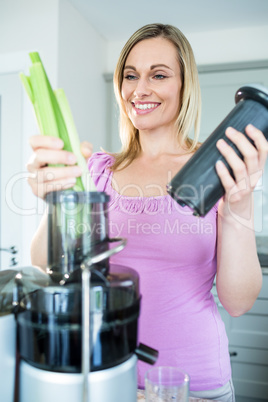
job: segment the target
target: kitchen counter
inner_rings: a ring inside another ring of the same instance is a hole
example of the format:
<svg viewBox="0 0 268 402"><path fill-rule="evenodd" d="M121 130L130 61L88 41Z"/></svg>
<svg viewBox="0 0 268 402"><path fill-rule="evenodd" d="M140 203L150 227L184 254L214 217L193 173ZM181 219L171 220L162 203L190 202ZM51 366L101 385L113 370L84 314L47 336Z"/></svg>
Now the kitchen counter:
<svg viewBox="0 0 268 402"><path fill-rule="evenodd" d="M262 267L263 274L268 274L268 237L266 236L256 236L256 242L258 255L261 267Z"/></svg>
<svg viewBox="0 0 268 402"><path fill-rule="evenodd" d="M268 267L268 254L258 253L258 255L261 266L265 268L266 267Z"/></svg>
<svg viewBox="0 0 268 402"><path fill-rule="evenodd" d="M268 254L258 253L258 256L259 260L262 270L263 274L268 274Z"/></svg>
<svg viewBox="0 0 268 402"><path fill-rule="evenodd" d="M137 402L145 402L145 398L144 391L139 390L137 394ZM210 400L199 398L194 398L190 397L189 400L189 402L214 402L211 400ZM213 401L215 402L217 402L217 401Z"/></svg>

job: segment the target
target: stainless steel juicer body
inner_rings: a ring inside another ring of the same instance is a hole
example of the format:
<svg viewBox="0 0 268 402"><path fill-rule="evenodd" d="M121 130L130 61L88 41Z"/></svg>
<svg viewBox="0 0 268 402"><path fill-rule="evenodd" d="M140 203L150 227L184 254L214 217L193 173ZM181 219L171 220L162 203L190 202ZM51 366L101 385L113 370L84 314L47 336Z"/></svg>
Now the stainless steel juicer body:
<svg viewBox="0 0 268 402"><path fill-rule="evenodd" d="M13 267L13 268L0 271L0 357L0 400L6 402L13 402L16 400L18 380L17 374L18 374L16 346L17 346L17 327L16 316L18 311L20 300L27 294L37 289L49 285L49 277L43 272L36 267Z"/></svg>
<svg viewBox="0 0 268 402"><path fill-rule="evenodd" d="M68 402L79 402L83 401L83 373L65 373L53 372L39 369L22 360L20 370L20 402L57 402L61 401ZM89 402L117 402L121 401L128 402L137 402L137 382L136 365L137 357L133 355L124 362L108 369L92 372L88 376Z"/></svg>
<svg viewBox="0 0 268 402"><path fill-rule="evenodd" d="M0 400L2 401L13 402L14 393L15 375L15 366L16 344L16 322L14 314L10 313L2 316L0 316L0 357L1 355L0 364Z"/></svg>

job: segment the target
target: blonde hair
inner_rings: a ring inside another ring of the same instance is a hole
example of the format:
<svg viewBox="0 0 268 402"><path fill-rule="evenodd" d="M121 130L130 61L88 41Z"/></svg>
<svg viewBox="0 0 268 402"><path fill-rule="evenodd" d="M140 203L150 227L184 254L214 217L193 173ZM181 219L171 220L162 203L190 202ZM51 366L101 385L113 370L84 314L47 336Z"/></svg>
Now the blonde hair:
<svg viewBox="0 0 268 402"><path fill-rule="evenodd" d="M119 121L119 132L122 145L121 152L114 155L115 161L111 169L116 170L120 165L124 167L129 165L139 153L141 149L139 138L139 132L133 125L126 112L121 93L123 78L123 74L126 60L132 48L139 42L146 39L161 37L166 39L173 43L178 52L178 59L180 66L182 83L181 98L181 105L176 122L178 133L178 140L180 136L181 143L186 145L188 152L191 152L197 149L198 139L200 126L201 104L201 98L197 67L191 46L187 39L179 29L173 26L157 23L144 26L135 32L126 43L120 54L114 74L114 89L117 102L118 102L120 114ZM191 130L194 126L194 140L189 137Z"/></svg>

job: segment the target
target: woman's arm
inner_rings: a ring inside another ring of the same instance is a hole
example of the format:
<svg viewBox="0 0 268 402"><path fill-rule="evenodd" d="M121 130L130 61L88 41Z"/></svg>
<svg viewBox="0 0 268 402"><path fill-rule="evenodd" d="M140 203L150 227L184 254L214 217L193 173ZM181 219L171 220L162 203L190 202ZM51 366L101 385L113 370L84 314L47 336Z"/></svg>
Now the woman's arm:
<svg viewBox="0 0 268 402"><path fill-rule="evenodd" d="M263 172L268 151L268 142L260 131L249 125L246 130L249 137L254 141L256 148L248 141L244 135L233 129L228 129L226 134L236 145L244 157L244 161L240 159L228 144L222 141L217 144L218 148L232 168L235 180L230 175L224 164L217 162L216 168L226 192L219 205L218 214L217 274L216 283L219 299L226 310L233 316L238 316L251 309L261 289L262 283L262 273L257 254L254 226L253 207L253 190Z"/></svg>
<svg viewBox="0 0 268 402"><path fill-rule="evenodd" d="M257 255L255 236L253 225L253 211L251 212L252 216L248 221L248 226L241 223L234 217L223 217L219 210L218 221L218 244L217 261L218 265L216 282L218 295L221 302L225 309L233 316L238 316L243 314L247 311L251 309L261 289L262 283L262 274L261 269Z"/></svg>

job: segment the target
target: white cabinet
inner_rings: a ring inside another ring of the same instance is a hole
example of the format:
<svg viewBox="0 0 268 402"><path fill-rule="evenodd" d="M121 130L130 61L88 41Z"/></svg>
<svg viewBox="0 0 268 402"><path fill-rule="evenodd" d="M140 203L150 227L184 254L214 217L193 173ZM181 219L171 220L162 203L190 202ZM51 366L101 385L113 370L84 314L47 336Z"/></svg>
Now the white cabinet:
<svg viewBox="0 0 268 402"><path fill-rule="evenodd" d="M216 290L216 286L213 287L213 291L214 297L225 325L229 341L229 349L231 357L233 380L237 397L244 397L248 401L268 401L268 274L263 275L263 286L258 298L250 311L239 317L231 317L224 309L219 301Z"/></svg>
<svg viewBox="0 0 268 402"><path fill-rule="evenodd" d="M259 84L268 87L268 62L266 63L249 64L247 69L247 64L219 66L217 70L213 70L213 66L205 67L199 72L199 76L202 99L202 111L200 136L200 140L204 141L215 129L235 106L235 92L241 87L247 84Z"/></svg>

